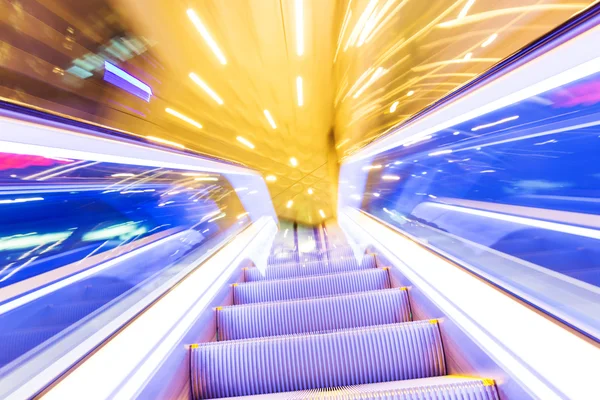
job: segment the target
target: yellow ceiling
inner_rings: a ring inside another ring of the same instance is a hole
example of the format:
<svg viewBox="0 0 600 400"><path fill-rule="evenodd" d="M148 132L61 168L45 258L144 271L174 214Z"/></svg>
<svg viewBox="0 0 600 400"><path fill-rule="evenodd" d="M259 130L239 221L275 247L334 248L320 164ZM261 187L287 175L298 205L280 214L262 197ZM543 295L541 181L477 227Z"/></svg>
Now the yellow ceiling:
<svg viewBox="0 0 600 400"><path fill-rule="evenodd" d="M307 223L321 222L320 209L328 217L334 215L338 157L342 159L453 91L593 2L588 0L234 0L38 0L34 3L0 2L0 21L11 29L12 39L0 44L0 59L4 71L12 74L0 87L0 96L138 134L172 141L198 152L240 162L276 179L268 184L279 217ZM124 32L142 38L148 51L121 64L153 88L154 95L149 104L103 82L100 76L82 79L65 72L73 60L94 52ZM190 78L193 72L222 100L222 105ZM192 9L212 39L206 39L187 13ZM53 51L25 44L21 37L31 37ZM303 105L298 105L297 76L302 78ZM193 125L166 111L167 107L195 121ZM297 38L302 37L305 51L298 55ZM297 2L302 5L303 18L297 23ZM263 111L268 110L277 128L272 128ZM240 136L252 144L253 149L236 139ZM289 161L293 156L299 165L295 166Z"/></svg>
<svg viewBox="0 0 600 400"><path fill-rule="evenodd" d="M127 25L156 43L151 50L168 72L168 84L163 83L155 94L162 101L153 101L153 115L157 124L167 128L169 139L203 152L239 161L259 171L265 176L274 175L277 180L268 184L279 217L310 223L320 222L319 210L330 216L334 207L330 196L332 189L327 167L329 139L333 121L332 92L332 68L335 1L303 1L304 53L297 55L295 13L295 1L263 0L160 1L160 0L117 1L117 10L122 17L129 16ZM224 66L185 12L189 9L193 10L217 45L226 61ZM164 107L169 107L199 122L204 128L199 129L164 112ZM188 76L192 71L223 100L220 105ZM297 77L302 77L303 105L298 106ZM255 146L253 150L236 140L239 135ZM276 126L272 128L263 111L268 110ZM293 156L298 164L295 168L290 161Z"/></svg>

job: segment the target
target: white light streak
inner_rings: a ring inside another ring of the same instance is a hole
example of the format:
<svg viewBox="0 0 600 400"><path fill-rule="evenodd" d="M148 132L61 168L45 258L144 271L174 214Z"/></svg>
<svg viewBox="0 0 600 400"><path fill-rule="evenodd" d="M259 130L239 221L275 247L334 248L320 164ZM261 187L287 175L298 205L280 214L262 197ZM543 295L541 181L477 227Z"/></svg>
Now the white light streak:
<svg viewBox="0 0 600 400"><path fill-rule="evenodd" d="M388 70L382 67L378 67L373 73L370 78L353 96L353 98L357 98L369 87L378 79L382 76L386 74Z"/></svg>
<svg viewBox="0 0 600 400"><path fill-rule="evenodd" d="M208 220L208 222L213 222L220 219L224 218L226 215L226 213L221 213L215 217Z"/></svg>
<svg viewBox="0 0 600 400"><path fill-rule="evenodd" d="M460 12L457 18L457 19L461 19L465 17L470 9L473 5L475 2L475 0L468 0L465 5Z"/></svg>
<svg viewBox="0 0 600 400"><path fill-rule="evenodd" d="M600 239L600 230L587 228L559 223L511 215L457 206L446 204L435 203L434 206L440 208L472 215L499 220L506 222L519 224L547 230L595 239Z"/></svg>
<svg viewBox="0 0 600 400"><path fill-rule="evenodd" d="M210 88L207 84L194 73L193 72L189 74L189 77L199 86L214 100L220 105L224 104L223 100L219 97L215 91Z"/></svg>
<svg viewBox="0 0 600 400"><path fill-rule="evenodd" d="M269 111L265 109L264 111L263 111L266 118L273 129L276 129L277 127L274 120Z"/></svg>
<svg viewBox="0 0 600 400"><path fill-rule="evenodd" d="M146 136L146 139L150 141L170 146L175 147L182 149L185 149L185 146L181 144L175 142L160 138L152 136Z"/></svg>
<svg viewBox="0 0 600 400"><path fill-rule="evenodd" d="M304 103L303 92L303 81L302 77L298 76L296 79L297 100L298 107L302 107Z"/></svg>
<svg viewBox="0 0 600 400"><path fill-rule="evenodd" d="M200 19L197 15L194 10L188 8L187 14L190 19L205 41L210 48L223 66L227 64L226 58Z"/></svg>
<svg viewBox="0 0 600 400"><path fill-rule="evenodd" d="M361 168L363 169L361 170L366 171L374 169L381 169L382 167L381 163L376 165L368 165Z"/></svg>
<svg viewBox="0 0 600 400"><path fill-rule="evenodd" d="M498 35L499 34L495 33L493 34L481 44L481 47L484 48L491 44L498 36Z"/></svg>
<svg viewBox="0 0 600 400"><path fill-rule="evenodd" d="M250 148L250 149L254 149L255 147L255 145L248 140L240 136L237 136L236 140L241 143Z"/></svg>
<svg viewBox="0 0 600 400"><path fill-rule="evenodd" d="M436 156L438 155L449 154L453 152L453 150L449 149L445 149L447 150L442 150L434 152L427 154L430 156Z"/></svg>
<svg viewBox="0 0 600 400"><path fill-rule="evenodd" d="M491 127L508 122L518 119L520 117L517 115L506 118L490 123L477 126L471 129L471 131L476 131L487 128Z"/></svg>
<svg viewBox="0 0 600 400"><path fill-rule="evenodd" d="M170 114L194 126L199 129L202 129L202 125L194 120L182 114L181 113L170 108L166 108L165 111ZM148 138L151 136L147 136Z"/></svg>
<svg viewBox="0 0 600 400"><path fill-rule="evenodd" d="M432 138L432 135L428 135L424 136L418 137L413 137L412 140L408 141L402 145L405 147L406 147L428 140Z"/></svg>
<svg viewBox="0 0 600 400"><path fill-rule="evenodd" d="M23 203L37 201L42 201L45 199L42 197L31 197L29 198L24 198L8 199L0 200L0 204L8 204Z"/></svg>

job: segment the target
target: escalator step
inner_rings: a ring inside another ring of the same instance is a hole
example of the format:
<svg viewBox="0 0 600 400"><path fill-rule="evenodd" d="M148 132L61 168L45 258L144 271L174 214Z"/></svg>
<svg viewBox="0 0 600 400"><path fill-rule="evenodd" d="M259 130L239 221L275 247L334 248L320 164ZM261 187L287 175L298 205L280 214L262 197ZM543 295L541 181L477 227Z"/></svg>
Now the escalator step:
<svg viewBox="0 0 600 400"><path fill-rule="evenodd" d="M191 346L191 380L195 398L203 399L252 395L313 389L422 378L445 375L445 366L439 329L436 321L419 321L345 330L321 334L308 334L206 343Z"/></svg>
<svg viewBox="0 0 600 400"><path fill-rule="evenodd" d="M338 246L338 247L330 249L324 252L324 254L326 254L330 257L348 256L352 256L354 255L352 247L348 246Z"/></svg>
<svg viewBox="0 0 600 400"><path fill-rule="evenodd" d="M412 380L349 386L339 388L308 390L302 391L270 394L260 396L261 400L277 400L281 399L292 400L356 400L373 399L400 400L500 400L493 380L469 378L457 378L449 376L418 379ZM244 396L236 398L247 400L258 398L258 396Z"/></svg>
<svg viewBox="0 0 600 400"><path fill-rule="evenodd" d="M286 252L284 253L277 253L269 255L268 260L268 265L275 265L294 262L298 261L298 253Z"/></svg>
<svg viewBox="0 0 600 400"><path fill-rule="evenodd" d="M264 277L259 268L253 267L245 269L245 279L247 282L254 281L293 278L291 277L330 274L337 272L375 268L376 266L375 260L373 255L368 255L363 260L360 266L354 257L350 257L331 260L328 264L323 261L315 261L303 263L287 264L279 266L270 266L266 268Z"/></svg>
<svg viewBox="0 0 600 400"><path fill-rule="evenodd" d="M233 286L233 296L234 304L246 304L304 298L318 297L351 293L381 289L386 289L390 287L390 283L387 269L373 269L329 275L325 275L272 281L261 281L242 283Z"/></svg>
<svg viewBox="0 0 600 400"><path fill-rule="evenodd" d="M323 260L329 258L334 258L342 256L353 256L354 254L352 248L348 246L337 246L339 247L324 251L318 251L316 250L308 252L290 251L291 250L275 252L269 255L268 260L268 265L280 265L292 262L316 260Z"/></svg>
<svg viewBox="0 0 600 400"><path fill-rule="evenodd" d="M319 332L402 322L410 321L410 311L407 290L396 288L337 296L309 299L232 306L219 308L217 312L218 340L231 340L313 332Z"/></svg>

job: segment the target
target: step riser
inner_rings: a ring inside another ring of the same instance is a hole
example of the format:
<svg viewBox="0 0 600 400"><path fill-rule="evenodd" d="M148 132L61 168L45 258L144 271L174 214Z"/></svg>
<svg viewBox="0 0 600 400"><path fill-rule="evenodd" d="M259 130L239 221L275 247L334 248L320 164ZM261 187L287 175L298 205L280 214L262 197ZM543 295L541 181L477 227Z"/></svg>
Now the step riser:
<svg viewBox="0 0 600 400"><path fill-rule="evenodd" d="M327 296L391 288L387 270L379 269L372 269L350 273L275 281L263 281L240 284L233 287L233 296L234 304L245 304Z"/></svg>
<svg viewBox="0 0 600 400"><path fill-rule="evenodd" d="M201 344L191 350L192 386L196 397L205 399L262 394L333 387L438 376L446 374L439 330L436 323L418 322L383 326L316 335L306 335Z"/></svg>
<svg viewBox="0 0 600 400"><path fill-rule="evenodd" d="M314 332L320 332L348 328L353 328L403 322L410 321L410 311L407 290L390 289L381 291L371 292L345 296L275 303L266 303L254 305L226 307L217 311L218 336L219 340L230 340Z"/></svg>
<svg viewBox="0 0 600 400"><path fill-rule="evenodd" d="M264 276L258 268L253 267L245 270L245 281L249 282L254 281L286 279L299 276L304 276L319 275L356 270L375 268L376 264L373 256L366 256L360 266L354 258L347 258L330 261L328 264L322 261L286 265L282 266L275 266L267 267Z"/></svg>

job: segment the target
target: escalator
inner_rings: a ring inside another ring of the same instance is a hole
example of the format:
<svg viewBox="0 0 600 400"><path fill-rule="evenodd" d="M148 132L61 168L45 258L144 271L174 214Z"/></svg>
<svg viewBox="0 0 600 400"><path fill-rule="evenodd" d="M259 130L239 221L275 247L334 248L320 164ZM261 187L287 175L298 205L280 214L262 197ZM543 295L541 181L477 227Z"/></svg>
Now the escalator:
<svg viewBox="0 0 600 400"><path fill-rule="evenodd" d="M338 246L334 249L309 254L294 252L271 254L264 274L256 267L243 268L244 281L232 285L233 304L216 308L217 341L190 345L191 384L194 399L202 399L253 396L293 399L327 398L332 399L499 399L494 380L447 375L443 345L438 320L412 321L408 287L392 287L388 268L378 265L375 254L367 254L359 265L348 246Z"/></svg>

